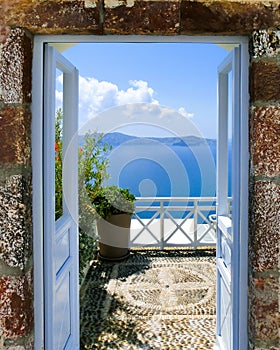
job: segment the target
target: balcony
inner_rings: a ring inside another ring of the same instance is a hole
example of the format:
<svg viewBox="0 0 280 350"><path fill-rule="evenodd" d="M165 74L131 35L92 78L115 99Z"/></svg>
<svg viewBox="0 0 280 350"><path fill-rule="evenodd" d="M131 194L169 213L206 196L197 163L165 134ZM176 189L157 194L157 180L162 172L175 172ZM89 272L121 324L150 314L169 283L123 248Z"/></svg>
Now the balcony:
<svg viewBox="0 0 280 350"><path fill-rule="evenodd" d="M188 247L195 249L206 247L214 247L216 244L216 208L217 206L216 197L142 197L136 199L136 207L131 224L131 240L130 244L131 248L144 247L150 247L163 249L171 247ZM230 214L232 198L228 198L228 211Z"/></svg>
<svg viewBox="0 0 280 350"><path fill-rule="evenodd" d="M213 349L216 337L216 264L215 253L216 237L216 224L215 217L217 205L216 197L185 197L179 198L161 197L154 198L144 197L136 199L136 208L131 225L131 251L127 260L113 263L97 259L93 260L81 292L81 345L88 349L157 349L161 348L208 349ZM228 198L228 211L230 215L232 199Z"/></svg>

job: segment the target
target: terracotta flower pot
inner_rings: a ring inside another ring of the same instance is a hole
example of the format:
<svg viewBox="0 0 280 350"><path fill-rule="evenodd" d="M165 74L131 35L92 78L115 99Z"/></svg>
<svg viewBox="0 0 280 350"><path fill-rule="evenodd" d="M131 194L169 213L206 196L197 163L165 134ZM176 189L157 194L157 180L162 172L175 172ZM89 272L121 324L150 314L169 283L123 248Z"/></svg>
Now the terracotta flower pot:
<svg viewBox="0 0 280 350"><path fill-rule="evenodd" d="M105 220L100 218L97 222L97 227L99 239L99 258L106 260L122 260L126 258L129 254L130 233L131 215L127 214L116 214L118 215L113 215L109 218Z"/></svg>

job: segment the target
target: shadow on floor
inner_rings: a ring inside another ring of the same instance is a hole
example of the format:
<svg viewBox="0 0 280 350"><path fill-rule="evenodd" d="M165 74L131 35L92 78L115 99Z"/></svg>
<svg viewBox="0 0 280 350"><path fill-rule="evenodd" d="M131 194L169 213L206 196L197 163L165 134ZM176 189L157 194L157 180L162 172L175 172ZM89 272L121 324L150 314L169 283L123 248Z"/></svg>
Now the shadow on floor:
<svg viewBox="0 0 280 350"><path fill-rule="evenodd" d="M178 266L182 264L186 271L193 271L186 265L192 263L204 264L208 268L212 267L215 255L215 250L168 250L164 251L154 250L132 250L126 261L114 263L94 260L89 270L80 294L81 344L81 349L173 349L173 344L175 349L210 349L212 344L215 325L215 309L213 305L199 312L190 309L193 315L191 319L179 306L174 309L170 308L171 313L159 308L157 304L159 299L166 298L169 305L169 298L173 298L174 292L170 291L172 286L159 284L160 267L172 267L175 261ZM176 283L176 297L182 304L191 297L197 299L192 288L187 292L183 284L180 292ZM181 269L177 279L186 284ZM197 283L195 272L189 283ZM205 286L203 293L199 291L198 297L208 294ZM201 336L201 327L206 327L205 336ZM212 339L207 332L211 328L213 332ZM156 267L151 280L151 267ZM174 280L171 272L170 278ZM129 300L133 294L133 300ZM202 319L200 313L204 314ZM196 346L196 342L201 344Z"/></svg>

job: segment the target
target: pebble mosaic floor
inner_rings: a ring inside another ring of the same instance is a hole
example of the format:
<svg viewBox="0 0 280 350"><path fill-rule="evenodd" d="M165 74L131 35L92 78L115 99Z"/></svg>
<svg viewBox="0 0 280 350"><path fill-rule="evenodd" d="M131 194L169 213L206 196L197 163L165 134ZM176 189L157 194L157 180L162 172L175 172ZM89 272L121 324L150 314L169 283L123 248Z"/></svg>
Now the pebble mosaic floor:
<svg viewBox="0 0 280 350"><path fill-rule="evenodd" d="M215 279L215 254L214 250L202 251L175 250L157 251L133 250L130 255L125 261L116 263L103 262L98 260L94 261L87 275L85 284L81 291L80 311L81 315L81 349L123 349L127 350L142 349L212 349L215 341Z"/></svg>

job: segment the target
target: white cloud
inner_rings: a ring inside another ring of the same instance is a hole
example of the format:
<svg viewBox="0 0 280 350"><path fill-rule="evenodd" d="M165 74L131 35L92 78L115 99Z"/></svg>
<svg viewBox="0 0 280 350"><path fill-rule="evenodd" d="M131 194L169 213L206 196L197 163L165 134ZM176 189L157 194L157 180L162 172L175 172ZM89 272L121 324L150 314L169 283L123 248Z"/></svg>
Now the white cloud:
<svg viewBox="0 0 280 350"><path fill-rule="evenodd" d="M190 113L186 111L184 107L180 107L178 110L178 112L182 115L187 118L192 118L194 115L194 113Z"/></svg>
<svg viewBox="0 0 280 350"><path fill-rule="evenodd" d="M194 115L186 111L184 107L179 108L177 112L166 107L160 105L158 101L154 98L154 90L149 86L148 82L141 80L135 80L129 81L129 87L125 90L120 89L117 85L106 81L99 81L94 77L87 78L79 76L79 121L81 126L90 122L92 130L96 128L102 130L104 123L109 127L116 127L115 122L125 125L132 123L132 124L143 123L156 125L167 130L173 129L175 124L176 134L179 126L185 130L185 120L190 118ZM62 92L57 90L56 95L57 106L61 106L62 96ZM57 77L58 89L62 81L62 75ZM117 118L113 117L117 114Z"/></svg>
<svg viewBox="0 0 280 350"><path fill-rule="evenodd" d="M57 109L61 107L62 107L63 97L63 92L61 91L56 90L56 107Z"/></svg>
<svg viewBox="0 0 280 350"><path fill-rule="evenodd" d="M180 136L195 135L200 136L200 131L190 118L186 118L176 111L154 103L132 103L124 105L118 106L114 108L108 109L92 118L80 129L79 133L83 134L89 130L97 130L100 132L106 133L116 131L131 133L135 135L140 135L144 133L148 135Z"/></svg>
<svg viewBox="0 0 280 350"><path fill-rule="evenodd" d="M149 87L147 82L143 81L129 81L130 87L126 90L122 90L115 84L104 81L99 81L94 78L85 78L80 76L80 81L79 85L80 93L80 123L82 124L103 111L117 106L134 103L159 103L153 98L154 90L150 87Z"/></svg>
<svg viewBox="0 0 280 350"><path fill-rule="evenodd" d="M57 76L57 81L62 87L63 83L63 74L59 74L61 75Z"/></svg>
<svg viewBox="0 0 280 350"><path fill-rule="evenodd" d="M118 105L120 105L132 103L151 103L155 102L154 97L153 99L154 90L148 86L148 83L144 81L140 80L138 81L129 81L129 84L132 86L125 91L122 91L124 90L119 91L118 98Z"/></svg>

